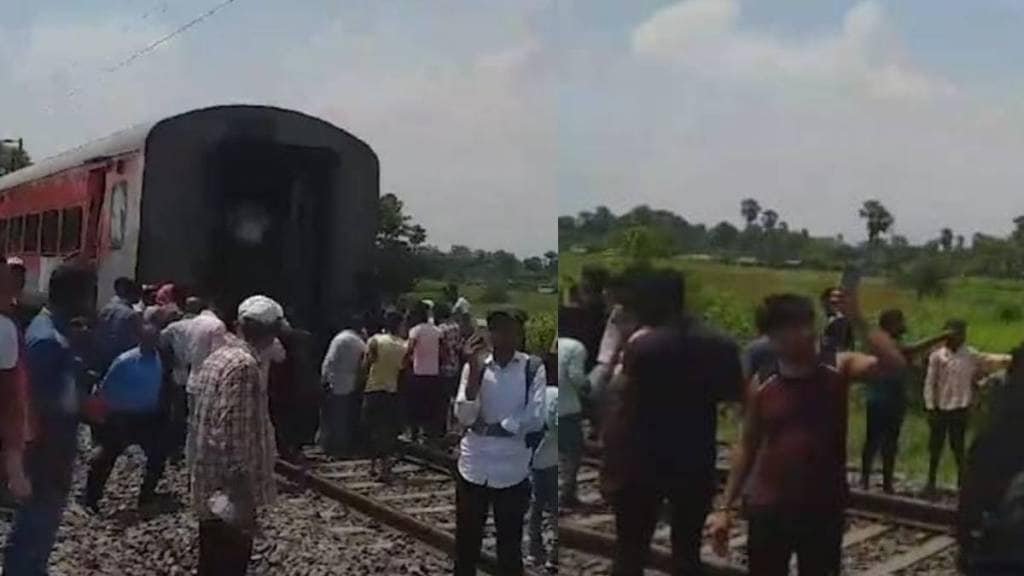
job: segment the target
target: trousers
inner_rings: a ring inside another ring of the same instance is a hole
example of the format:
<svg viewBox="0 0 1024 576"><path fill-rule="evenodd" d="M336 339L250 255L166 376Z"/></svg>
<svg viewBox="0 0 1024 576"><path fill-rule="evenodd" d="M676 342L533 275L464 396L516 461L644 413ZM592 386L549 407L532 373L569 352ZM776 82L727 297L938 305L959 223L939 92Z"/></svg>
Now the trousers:
<svg viewBox="0 0 1024 576"><path fill-rule="evenodd" d="M455 576L476 576L483 537L484 528L489 511L493 508L497 540L498 576L523 576L522 543L523 522L530 500L530 483L527 479L510 487L498 489L470 483L459 475L456 495L456 543Z"/></svg>

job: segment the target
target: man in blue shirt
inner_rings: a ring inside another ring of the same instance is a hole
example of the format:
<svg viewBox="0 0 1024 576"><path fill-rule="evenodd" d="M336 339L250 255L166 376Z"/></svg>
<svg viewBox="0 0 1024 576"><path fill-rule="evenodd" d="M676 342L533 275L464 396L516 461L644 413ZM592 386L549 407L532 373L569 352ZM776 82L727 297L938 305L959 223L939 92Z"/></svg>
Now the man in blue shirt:
<svg viewBox="0 0 1024 576"><path fill-rule="evenodd" d="M68 327L72 318L91 315L94 305L96 282L94 272L72 265L62 265L53 272L49 281L48 304L30 324L25 337L25 355L29 377L28 392L35 424L30 445L26 454L26 467L32 486L32 495L18 509L4 549L3 575L11 576L34 576L47 574L47 565L71 486L73 465L77 450L78 398L75 379L77 362L68 339Z"/></svg>
<svg viewBox="0 0 1024 576"><path fill-rule="evenodd" d="M102 376L111 364L120 354L133 348L138 344L138 333L137 326L142 314L133 307L141 300L141 289L135 281L129 278L121 277L114 282L115 295L99 312L95 335L98 364L96 368Z"/></svg>
<svg viewBox="0 0 1024 576"><path fill-rule="evenodd" d="M160 395L163 377L162 363L158 352L159 334L157 326L140 320L136 328L140 345L121 354L111 365L97 392L107 411L106 419L95 431L95 440L99 448L91 462L83 502L87 509L96 513L107 480L118 457L131 445L139 445L145 453L147 461L146 470L139 496L140 507L153 502L155 489L163 470L164 459L161 439L163 430L160 415Z"/></svg>

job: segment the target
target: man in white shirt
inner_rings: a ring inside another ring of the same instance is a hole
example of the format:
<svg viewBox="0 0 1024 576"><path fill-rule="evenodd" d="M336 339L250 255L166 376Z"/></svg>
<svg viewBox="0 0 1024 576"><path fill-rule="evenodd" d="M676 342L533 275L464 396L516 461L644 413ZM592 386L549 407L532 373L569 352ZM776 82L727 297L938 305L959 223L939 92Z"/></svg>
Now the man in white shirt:
<svg viewBox="0 0 1024 576"><path fill-rule="evenodd" d="M544 565L550 570L557 566L557 556L558 478L559 466L558 457L559 390L557 385L548 385L545 390L545 428L543 438L533 455L532 468L532 500L529 521L529 552L535 564ZM544 514L548 514L548 521L555 525L554 538L550 550L546 550L543 538L543 524Z"/></svg>
<svg viewBox="0 0 1024 576"><path fill-rule="evenodd" d="M190 322L187 335L189 364L189 374L186 386L189 420L186 444L186 461L190 464L195 453L195 407L199 392L199 386L198 375L206 359L226 342L228 334L226 326L213 309L209 306Z"/></svg>
<svg viewBox="0 0 1024 576"><path fill-rule="evenodd" d="M412 313L409 320L413 326L409 333L408 352L412 366L412 377L409 385L408 400L409 422L414 441L421 433L427 438L436 439L443 433L444 415L446 409L445 394L440 373L441 345L441 330L429 321L429 310L425 303L420 303Z"/></svg>
<svg viewBox="0 0 1024 576"><path fill-rule="evenodd" d="M587 350L580 341L567 335L569 331L563 326L567 323L560 322L559 327L561 334L557 340L558 355L559 423L562 430L558 437L560 464L559 471L562 478L559 494L562 505L568 507L578 506L579 502L577 496L577 475L581 460L583 447L582 406L580 398L586 386L587 378L585 370Z"/></svg>
<svg viewBox="0 0 1024 576"><path fill-rule="evenodd" d="M165 364L171 366L171 378L173 385L169 391L169 412L168 416L169 428L170 456L173 461L179 459L183 451L187 430L187 401L186 390L191 362L190 357L190 329L192 322L205 307L203 301L196 297L189 297L186 302L184 317L169 324L160 332L160 348Z"/></svg>
<svg viewBox="0 0 1024 576"><path fill-rule="evenodd" d="M483 535L483 530L489 510L493 506L497 538L499 573L505 575L523 574L521 545L523 522L530 498L529 474L532 451L526 441L527 434L541 430L543 426L546 377L542 363L531 361L529 355L515 350L521 331L516 319L505 310L490 313L487 319L492 351L488 354L486 339L480 334L474 335L467 345L468 364L464 370L454 409L457 420L468 429L460 444L458 469L455 576L475 576Z"/></svg>
<svg viewBox="0 0 1024 576"><path fill-rule="evenodd" d="M353 319L346 328L336 335L330 343L321 368L321 381L325 389L325 396L321 411L320 419L319 442L325 453L337 457L343 457L350 450L352 434L355 429L356 404L354 400L363 357L366 350L365 331L360 321Z"/></svg>
<svg viewBox="0 0 1024 576"><path fill-rule="evenodd" d="M923 390L925 408L929 416L930 431L929 448L930 455L928 479L925 494L934 494L936 487L936 477L947 433L958 471L958 487L962 477L968 412L973 400L973 389L982 377L1009 366L1011 355L981 353L966 344L966 322L954 319L947 322L946 327L950 334L945 344L930 355Z"/></svg>

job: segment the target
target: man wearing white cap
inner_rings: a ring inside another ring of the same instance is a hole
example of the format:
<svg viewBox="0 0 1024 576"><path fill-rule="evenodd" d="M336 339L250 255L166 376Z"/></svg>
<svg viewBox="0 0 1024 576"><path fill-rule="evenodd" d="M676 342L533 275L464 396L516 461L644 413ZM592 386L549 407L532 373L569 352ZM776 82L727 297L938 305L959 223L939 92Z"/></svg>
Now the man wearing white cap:
<svg viewBox="0 0 1024 576"><path fill-rule="evenodd" d="M200 521L199 575L245 575L252 550L256 510L272 503L276 495L273 467L276 453L273 428L269 416L266 380L261 377L261 357L273 345L283 319L283 309L278 303L264 296L252 296L239 306L237 335L228 335L224 344L206 359L197 376L198 399L195 414L195 454L191 471L192 503Z"/></svg>

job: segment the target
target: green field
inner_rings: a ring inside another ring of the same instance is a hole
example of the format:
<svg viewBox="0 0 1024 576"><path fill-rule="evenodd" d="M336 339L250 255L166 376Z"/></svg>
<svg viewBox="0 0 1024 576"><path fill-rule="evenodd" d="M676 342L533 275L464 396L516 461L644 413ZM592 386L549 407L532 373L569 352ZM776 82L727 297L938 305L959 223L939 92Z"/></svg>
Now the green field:
<svg viewBox="0 0 1024 576"><path fill-rule="evenodd" d="M883 309L894 307L903 309L907 319L910 341L938 332L947 319L956 317L967 321L969 343L981 351L1007 352L1024 340L1024 321L1021 314L1024 303L1024 282L973 278L951 280L946 296L941 299L918 300L912 291L895 286L881 278L866 278L861 289L864 312L873 318ZM801 270L781 270L762 268L748 268L674 258L657 263L685 271L690 308L743 342L753 336L753 310L766 295L781 292L795 292L816 298L823 288L839 281L836 273ZM921 410L921 373L910 382L909 395L912 407L902 431L898 472L920 482L927 473L927 425ZM584 264L600 264L612 269L621 269L626 262L615 254L581 255L562 253L559 262L559 275L563 282L578 277ZM862 394L852 393L849 444L850 463L858 464L864 434ZM941 470L941 480L948 483L955 479L952 457L946 452ZM720 435L727 440L735 436L735 423L724 421ZM974 420L984 419L985 399L983 394Z"/></svg>
<svg viewBox="0 0 1024 576"><path fill-rule="evenodd" d="M522 309L529 315L527 334L528 346L531 352L540 353L548 351L555 334L555 321L557 302L557 296L553 294L543 294L535 290L509 288L507 302L483 302L484 285L480 284L464 284L459 287L460 294L469 300L473 308L473 314L478 317L484 317L491 309L512 307ZM431 280L422 280L417 283L416 289L408 296L419 299L430 299L436 301L441 299L445 282Z"/></svg>

